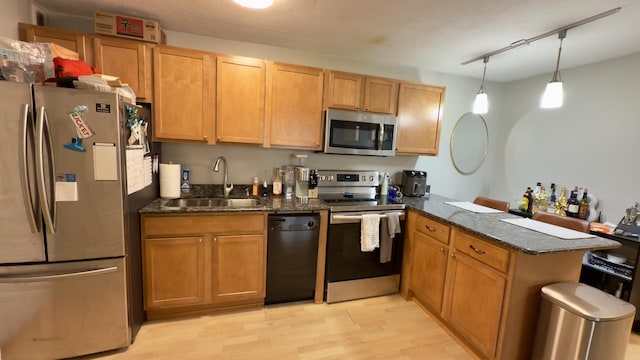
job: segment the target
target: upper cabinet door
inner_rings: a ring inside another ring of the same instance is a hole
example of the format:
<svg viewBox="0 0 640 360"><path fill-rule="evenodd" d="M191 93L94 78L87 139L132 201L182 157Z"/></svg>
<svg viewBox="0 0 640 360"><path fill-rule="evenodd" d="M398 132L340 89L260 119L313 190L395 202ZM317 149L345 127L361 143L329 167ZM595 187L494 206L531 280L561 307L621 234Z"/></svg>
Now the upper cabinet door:
<svg viewBox="0 0 640 360"><path fill-rule="evenodd" d="M396 102L398 85L397 81L382 78L366 77L365 79L363 111L382 113L395 114L396 110Z"/></svg>
<svg viewBox="0 0 640 360"><path fill-rule="evenodd" d="M64 30L55 28L19 23L19 34L20 40L30 42L48 42L53 43L78 53L80 59L93 66L93 62L87 54L85 41L87 41L83 33Z"/></svg>
<svg viewBox="0 0 640 360"><path fill-rule="evenodd" d="M337 108L351 110L361 110L361 105L362 89L364 78L362 75L334 71L329 72L329 84L326 107L331 108Z"/></svg>
<svg viewBox="0 0 640 360"><path fill-rule="evenodd" d="M154 58L154 134L157 139L197 141L214 144L213 131L215 108L215 65L214 54L199 51L163 46L157 46L153 48Z"/></svg>
<svg viewBox="0 0 640 360"><path fill-rule="evenodd" d="M442 115L443 111L445 89L442 87L436 87L418 84L401 83L399 88L398 107L398 125L396 154L438 155Z"/></svg>
<svg viewBox="0 0 640 360"><path fill-rule="evenodd" d="M334 108L391 114L395 114L398 83L397 81L390 79L371 77L358 74L330 71L329 76L329 85L327 93L326 108Z"/></svg>
<svg viewBox="0 0 640 360"><path fill-rule="evenodd" d="M216 136L217 141L221 142L255 144L264 144L264 129L266 66L264 60L230 56L218 56L217 61L217 91Z"/></svg>
<svg viewBox="0 0 640 360"><path fill-rule="evenodd" d="M104 37L98 37L94 39L95 66L104 74L118 76L123 83L127 83L135 92L138 99L152 101L151 78L151 65L150 58L151 46L140 42L135 41Z"/></svg>
<svg viewBox="0 0 640 360"><path fill-rule="evenodd" d="M267 94L267 102L268 106L267 119L269 137L266 146L273 146L314 150L320 150L323 130L323 110L322 106L323 96L324 74L322 69L277 63L272 63L268 68L269 84Z"/></svg>

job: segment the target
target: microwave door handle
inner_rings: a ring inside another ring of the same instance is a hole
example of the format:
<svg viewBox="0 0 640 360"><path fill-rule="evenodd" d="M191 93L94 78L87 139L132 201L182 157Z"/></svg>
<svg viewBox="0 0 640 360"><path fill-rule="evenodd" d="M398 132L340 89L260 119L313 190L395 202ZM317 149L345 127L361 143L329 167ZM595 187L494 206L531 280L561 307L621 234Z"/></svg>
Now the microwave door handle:
<svg viewBox="0 0 640 360"><path fill-rule="evenodd" d="M380 123L379 126L379 136L376 150L382 150L383 141L384 137L384 124Z"/></svg>
<svg viewBox="0 0 640 360"><path fill-rule="evenodd" d="M30 186L28 164L30 163L28 160L29 135L32 130L29 124L29 104L21 104L20 123L20 129L21 133L20 140L20 145L19 164L21 185L25 209L27 213L27 217L32 233L36 233L40 232L40 228L39 224L36 220L39 216L39 208L37 204L34 205L32 187Z"/></svg>

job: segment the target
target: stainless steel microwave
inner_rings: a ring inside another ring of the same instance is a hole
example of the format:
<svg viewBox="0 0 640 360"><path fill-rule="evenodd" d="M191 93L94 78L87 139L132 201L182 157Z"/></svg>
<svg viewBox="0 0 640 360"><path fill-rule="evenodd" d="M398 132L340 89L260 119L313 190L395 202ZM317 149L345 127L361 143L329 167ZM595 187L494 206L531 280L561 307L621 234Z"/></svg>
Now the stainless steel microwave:
<svg viewBox="0 0 640 360"><path fill-rule="evenodd" d="M339 154L384 156L394 156L396 147L397 117L392 115L360 112L345 110L328 109L326 113L324 153Z"/></svg>

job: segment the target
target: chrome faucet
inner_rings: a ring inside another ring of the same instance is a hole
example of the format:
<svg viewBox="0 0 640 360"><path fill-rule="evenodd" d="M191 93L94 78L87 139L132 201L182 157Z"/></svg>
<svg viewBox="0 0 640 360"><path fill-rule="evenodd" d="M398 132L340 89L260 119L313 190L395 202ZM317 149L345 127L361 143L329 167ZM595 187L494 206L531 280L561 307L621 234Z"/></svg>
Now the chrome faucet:
<svg viewBox="0 0 640 360"><path fill-rule="evenodd" d="M233 188L233 184L229 183L228 185L228 165L226 160L224 157L220 156L221 157L218 157L213 168L214 173L215 172L219 172L219 167L221 162L224 162L224 178L223 182L224 192L224 197L228 197Z"/></svg>

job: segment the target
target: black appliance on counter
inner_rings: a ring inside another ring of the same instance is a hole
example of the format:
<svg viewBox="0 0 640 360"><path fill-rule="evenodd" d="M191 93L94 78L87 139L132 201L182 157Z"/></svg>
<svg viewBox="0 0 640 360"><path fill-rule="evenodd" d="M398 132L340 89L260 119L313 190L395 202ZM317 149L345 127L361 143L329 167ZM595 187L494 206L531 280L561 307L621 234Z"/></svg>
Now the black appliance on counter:
<svg viewBox="0 0 640 360"><path fill-rule="evenodd" d="M421 197L425 195L426 189L427 171L407 170L402 171L402 187L403 195L413 197Z"/></svg>

